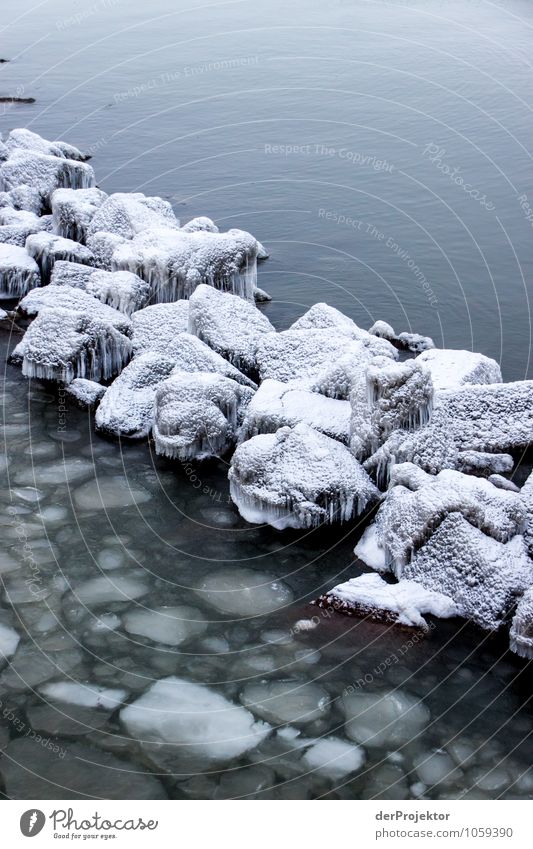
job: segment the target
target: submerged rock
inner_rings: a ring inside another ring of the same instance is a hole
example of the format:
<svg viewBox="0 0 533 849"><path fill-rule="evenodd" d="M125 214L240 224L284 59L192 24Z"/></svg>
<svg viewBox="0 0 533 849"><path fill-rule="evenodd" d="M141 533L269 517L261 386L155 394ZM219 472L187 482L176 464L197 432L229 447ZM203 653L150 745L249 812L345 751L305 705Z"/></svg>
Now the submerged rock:
<svg viewBox="0 0 533 849"><path fill-rule="evenodd" d="M101 477L96 481L89 481L75 490L74 495L75 504L82 510L104 510L122 508L143 504L151 499L151 494L137 484L130 483L126 477L116 475L111 477Z"/></svg>
<svg viewBox="0 0 533 849"><path fill-rule="evenodd" d="M301 423L292 429L284 426L274 434L256 436L238 447L232 459L229 475L231 496L243 518L254 523L267 523L278 529L311 527L323 524L349 521L366 511L379 498L379 493L364 470L344 445Z"/></svg>
<svg viewBox="0 0 533 849"><path fill-rule="evenodd" d="M45 684L39 688L40 694L53 702L64 703L89 708L98 708L111 711L122 705L128 696L128 691L121 689L106 688L93 684L65 680Z"/></svg>
<svg viewBox="0 0 533 849"><path fill-rule="evenodd" d="M11 627L1 622L0 623L0 663L8 659L14 655L20 641L20 636L17 631Z"/></svg>
<svg viewBox="0 0 533 849"><path fill-rule="evenodd" d="M112 602L124 602L131 601L144 595L147 591L147 585L141 581L134 578L114 575L106 575L90 579L78 586L72 588L73 597L82 605L89 607Z"/></svg>
<svg viewBox="0 0 533 849"><path fill-rule="evenodd" d="M10 244L0 244L0 298L18 298L25 295L32 289L41 285L41 277L39 267L35 261L24 248Z"/></svg>

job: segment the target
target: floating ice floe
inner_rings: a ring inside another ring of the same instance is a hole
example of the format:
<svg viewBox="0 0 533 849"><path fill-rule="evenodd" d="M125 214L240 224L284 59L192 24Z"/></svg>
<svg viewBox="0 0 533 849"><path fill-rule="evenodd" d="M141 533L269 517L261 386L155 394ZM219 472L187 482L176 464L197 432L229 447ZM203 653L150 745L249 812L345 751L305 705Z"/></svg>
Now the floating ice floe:
<svg viewBox="0 0 533 849"><path fill-rule="evenodd" d="M137 276L128 271L112 272L97 269L76 262L58 261L54 265L51 277L51 284L56 286L63 285L81 289L104 303L129 315L145 306L149 297L149 285Z"/></svg>
<svg viewBox="0 0 533 849"><path fill-rule="evenodd" d="M98 299L78 288L74 288L70 286L50 284L44 287L35 288L20 301L17 308L19 312L31 317L36 316L44 309L53 310L61 309L74 311L80 313L83 317L98 319L108 323L119 332L129 337L132 332L132 323L128 316L116 309L104 304Z"/></svg>
<svg viewBox="0 0 533 849"><path fill-rule="evenodd" d="M520 656L530 659L533 659L533 587L530 587L524 594L518 605L512 621L510 632L510 646L511 650Z"/></svg>
<svg viewBox="0 0 533 849"><path fill-rule="evenodd" d="M270 379L265 379L247 407L245 418L238 438L243 441L259 434L272 433L284 426L294 426L302 422L327 435L344 443L348 442L349 437L351 410L349 402L331 398L299 388L297 382L293 385Z"/></svg>
<svg viewBox="0 0 533 849"><path fill-rule="evenodd" d="M366 756L363 748L334 737L327 737L314 742L305 752L302 758L303 763L307 769L317 772L333 780L341 779L359 770L365 762Z"/></svg>
<svg viewBox="0 0 533 849"><path fill-rule="evenodd" d="M342 700L346 719L346 733L349 738L368 747L395 747L408 744L418 737L430 720L429 711L425 704L407 693L398 690L373 693L357 693L344 695Z"/></svg>
<svg viewBox="0 0 533 849"><path fill-rule="evenodd" d="M185 605L181 605L173 607L163 607L151 609L135 609L125 614L123 620L126 631L130 634L141 636L162 644L173 646L177 646L190 639L203 633L207 627L203 614L196 608Z"/></svg>
<svg viewBox="0 0 533 849"><path fill-rule="evenodd" d="M8 299L22 297L30 290L40 286L41 278L39 267L35 261L24 248L9 244L0 244L0 298Z"/></svg>
<svg viewBox="0 0 533 849"><path fill-rule="evenodd" d="M388 341L400 350L408 350L417 353L435 348L433 340L429 337L423 336L419 334L410 332L402 332L397 335L391 325L381 320L375 322L368 332L377 337Z"/></svg>
<svg viewBox="0 0 533 849"><path fill-rule="evenodd" d="M221 292L207 285L199 285L189 299L189 331L231 362L234 366L243 371L253 373L256 368L256 350L258 342L268 334L276 335L274 328L266 317L251 303L234 295Z"/></svg>
<svg viewBox="0 0 533 849"><path fill-rule="evenodd" d="M12 129L5 140L5 145L8 151L12 151L16 149L24 149L47 155L79 161L85 161L91 157L84 153L77 148L63 141L49 141L37 134L25 128Z"/></svg>
<svg viewBox="0 0 533 849"><path fill-rule="evenodd" d="M204 372L175 372L160 385L156 392L155 419L153 431L156 453L182 461L194 459L200 460L223 456L236 441L238 428L242 422L245 409L253 395L253 390L221 375Z"/></svg>
<svg viewBox="0 0 533 849"><path fill-rule="evenodd" d="M214 233L206 231L197 231L189 233L179 229L158 228L147 230L118 245L113 252L112 263L114 269L125 269L134 272L150 283L153 302L168 302L190 297L199 284L207 284L217 289L229 292L252 301L257 277L257 241L250 234L236 230L226 233Z"/></svg>
<svg viewBox="0 0 533 849"><path fill-rule="evenodd" d="M152 496L149 492L137 484L130 482L127 478L119 475L86 482L74 491L74 501L81 510L105 510L125 508L140 505L150 500Z"/></svg>
<svg viewBox="0 0 533 849"><path fill-rule="evenodd" d="M39 314L29 327L20 343L15 348L12 355L12 362L22 362L22 372L26 377L60 381L67 383L78 377L85 377L95 381L109 378L121 370L131 357L131 340L118 330L106 319L99 316L91 317L73 309L57 308L39 309Z"/></svg>
<svg viewBox="0 0 533 849"><path fill-rule="evenodd" d="M109 195L96 187L85 189L58 189L51 195L51 205L54 230L58 236L84 243L88 233L88 228L96 212Z"/></svg>
<svg viewBox="0 0 533 849"><path fill-rule="evenodd" d="M106 198L99 206L88 225L87 235L92 236L100 232L108 232L128 240L132 239L137 235L156 228L179 228L179 222L176 217L169 202L159 197L148 197L141 193L115 193Z"/></svg>
<svg viewBox="0 0 533 849"><path fill-rule="evenodd" d="M16 210L9 207L0 207L0 243L5 243L24 247L28 236L43 231L50 231L52 228L52 221L51 216L43 216L39 217L32 212L21 210Z"/></svg>
<svg viewBox="0 0 533 849"><path fill-rule="evenodd" d="M148 587L143 581L133 578L121 576L109 576L105 575L90 579L78 586L72 587L72 596L81 606L90 607L113 602L128 602L136 599L146 594Z"/></svg>
<svg viewBox="0 0 533 849"><path fill-rule="evenodd" d="M420 584L407 580L401 580L397 583L387 583L378 574L365 574L338 585L319 598L316 603L321 607L331 607L343 613L379 622L419 628L426 630L428 626L422 614L428 613L444 619L458 615L458 609L452 599L442 593L429 590Z"/></svg>
<svg viewBox="0 0 533 849"><path fill-rule="evenodd" d="M43 154L15 147L10 154L9 158L0 165L0 190L9 191L21 185L28 185L38 190L42 201L41 211L49 206L52 193L59 188L86 189L95 186L94 170L88 164L70 159Z"/></svg>
<svg viewBox="0 0 533 849"><path fill-rule="evenodd" d="M177 772L187 772L193 764L222 763L239 756L245 752L256 747L270 732L270 727L263 722L256 721L251 713L243 707L234 704L212 689L177 677L171 677L157 681L141 697L121 711L120 718L128 734L139 741L146 753L168 751Z"/></svg>
<svg viewBox="0 0 533 849"><path fill-rule="evenodd" d="M325 690L316 684L304 682L294 679L287 680L265 680L251 682L244 687L240 697L242 704L256 715L268 721L274 725L303 725L324 717L330 709L330 698Z"/></svg>
<svg viewBox="0 0 533 849"><path fill-rule="evenodd" d="M179 300L171 303L154 304L138 310L132 317L133 327L132 341L135 354L145 353L151 351L173 354L175 349L180 347L181 334L188 332L189 314L189 300Z"/></svg>
<svg viewBox="0 0 533 849"><path fill-rule="evenodd" d="M0 622L0 662L7 660L15 654L20 640L20 635L14 629L7 625Z"/></svg>
<svg viewBox="0 0 533 849"><path fill-rule="evenodd" d="M81 264L90 265L94 264L94 256L88 248L78 242L46 232L40 232L28 236L25 247L27 251L35 260L40 267L43 284L49 282L55 262L59 260L76 262Z"/></svg>
<svg viewBox="0 0 533 849"><path fill-rule="evenodd" d="M57 681L42 685L39 689L40 694L50 701L90 708L101 708L107 710L114 710L125 702L128 696L127 690L106 688L98 685L73 681Z"/></svg>
<svg viewBox="0 0 533 849"><path fill-rule="evenodd" d="M106 387L94 381L83 378L75 378L71 383L67 384L66 389L67 394L80 406L84 408L94 408L98 402L106 392Z"/></svg>
<svg viewBox="0 0 533 849"><path fill-rule="evenodd" d="M229 568L220 568L205 579L197 589L197 593L200 598L218 611L238 617L263 616L275 612L289 604L292 600L292 592L283 582L276 579L271 575L244 568L233 569Z"/></svg>
<svg viewBox="0 0 533 849"><path fill-rule="evenodd" d="M470 384L481 384L502 383L502 377L500 367L496 361L479 353L464 350L442 349L434 349L423 352L416 358L416 362L422 364L430 373L435 390L451 389Z"/></svg>
<svg viewBox="0 0 533 849"><path fill-rule="evenodd" d="M240 445L233 456L229 474L231 496L243 518L254 523L267 523L278 529L311 527L326 523L349 521L367 510L379 497L379 493L362 467L345 446L304 424L300 424L293 428L285 427L272 434L256 436Z"/></svg>
<svg viewBox="0 0 533 849"><path fill-rule="evenodd" d="M412 433L395 431L365 464L365 468L375 471L381 478L387 477L393 464L407 461L416 463L428 472L436 473L445 468L455 468L466 471L474 470L478 473L509 472L509 459L503 454L525 449L533 440L533 381L467 386L452 390L440 390L435 396L431 419L427 424Z"/></svg>

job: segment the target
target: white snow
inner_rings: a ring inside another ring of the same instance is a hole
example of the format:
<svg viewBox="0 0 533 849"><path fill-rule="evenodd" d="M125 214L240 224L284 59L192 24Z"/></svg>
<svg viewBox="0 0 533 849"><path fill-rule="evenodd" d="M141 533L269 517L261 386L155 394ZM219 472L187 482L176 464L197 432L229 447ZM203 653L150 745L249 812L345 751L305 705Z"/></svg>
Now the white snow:
<svg viewBox="0 0 533 849"><path fill-rule="evenodd" d="M40 286L41 278L39 267L35 261L24 248L14 245L0 243L0 298L17 298L23 296L31 289Z"/></svg>
<svg viewBox="0 0 533 849"><path fill-rule="evenodd" d="M63 285L81 289L103 303L129 315L142 308L147 302L149 295L149 285L131 272L111 272L97 269L78 263L63 261L57 261L54 265L51 277L51 284L56 286Z"/></svg>
<svg viewBox="0 0 533 849"><path fill-rule="evenodd" d="M381 320L377 320L369 330L369 333L379 338L387 340L396 347L402 350L408 350L417 353L435 348L434 343L430 337L423 336L417 333L407 332L396 333L391 325Z"/></svg>
<svg viewBox="0 0 533 849"><path fill-rule="evenodd" d="M71 396L81 407L92 407L96 405L98 401L102 398L106 391L106 387L94 381L83 378L76 378L65 387L67 394Z"/></svg>
<svg viewBox="0 0 533 849"><path fill-rule="evenodd" d="M44 684L39 689L40 694L50 701L90 708L100 708L108 710L114 710L125 702L128 696L128 691L121 689L106 688L95 684L72 681L58 681Z"/></svg>
<svg viewBox="0 0 533 849"><path fill-rule="evenodd" d="M423 352L416 358L416 362L421 363L431 374L435 390L452 389L469 384L479 384L502 383L502 377L500 367L496 361L479 353L464 350L442 349L434 349Z"/></svg>
<svg viewBox="0 0 533 849"><path fill-rule="evenodd" d="M87 318L101 319L126 336L131 336L132 330L131 320L123 313L107 305L80 289L69 286L51 284L31 290L19 303L18 310L30 316L35 316L44 308L52 310L59 309L74 311Z"/></svg>
<svg viewBox="0 0 533 849"><path fill-rule="evenodd" d="M368 566L378 572L386 572L390 570L390 566L386 561L386 557L381 534L378 529L375 522L372 522L364 531L360 539L354 549L354 554Z"/></svg>
<svg viewBox="0 0 533 849"><path fill-rule="evenodd" d="M52 156L74 160L82 161L88 159L88 155L77 148L63 141L49 141L36 133L24 128L18 128L10 131L5 140L5 146L9 152L18 149L24 149Z"/></svg>
<svg viewBox="0 0 533 849"><path fill-rule="evenodd" d="M86 189L58 189L52 193L51 204L54 230L59 236L84 243L86 239L89 225L97 210L108 197L106 193L96 187Z"/></svg>
<svg viewBox="0 0 533 849"><path fill-rule="evenodd" d="M106 198L93 215L87 229L88 237L100 232L108 232L129 240L154 228L179 228L179 222L176 217L169 202L159 197L148 197L141 193L115 193Z"/></svg>
<svg viewBox="0 0 533 849"><path fill-rule="evenodd" d="M397 358L397 353L387 340L379 339L369 332L361 328L350 318L338 310L325 303L316 303L307 312L291 325L290 330L327 329L331 331L337 330L353 339L361 342L369 351L370 355L382 355Z"/></svg>
<svg viewBox="0 0 533 849"><path fill-rule="evenodd" d="M174 349L179 347L181 334L188 332L189 312L189 300L179 300L173 303L153 304L137 311L132 315L133 333L132 339L135 355L149 351L160 351L164 353L174 353Z"/></svg>
<svg viewBox="0 0 533 849"><path fill-rule="evenodd" d="M9 158L0 165L0 190L9 191L24 184L38 190L44 204L48 205L52 194L57 188L68 188L79 189L90 188L95 185L94 171L90 165L70 159L62 158L19 148L14 148L11 152Z"/></svg>

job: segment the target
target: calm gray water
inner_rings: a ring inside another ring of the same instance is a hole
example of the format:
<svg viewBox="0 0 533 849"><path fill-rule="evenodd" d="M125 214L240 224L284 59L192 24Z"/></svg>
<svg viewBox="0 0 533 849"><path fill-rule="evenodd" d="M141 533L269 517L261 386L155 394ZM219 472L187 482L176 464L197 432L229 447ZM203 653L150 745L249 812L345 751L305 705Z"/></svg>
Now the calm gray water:
<svg viewBox="0 0 533 849"><path fill-rule="evenodd" d="M229 503L224 463L178 469L155 458L147 445L119 445L96 437L88 415L66 405L67 442L57 438L61 399L47 386L24 384L17 369L5 367L4 429L9 480L1 512L8 549L1 576L15 606L2 602L0 621L13 624L24 637L14 662L0 677L0 747L11 740L0 767L6 795L55 798L74 794L216 798L257 795L277 798L342 797L521 797L533 793L529 764L531 716L524 664L506 652L505 642L455 622L438 622L425 639L411 646L406 633L340 617L323 617L310 632L293 628L297 620L317 614L306 602L359 569L353 562L354 528L300 535L247 526ZM259 284L274 296L265 312L280 330L316 301L328 301L368 328L377 318L433 337L437 345L479 350L499 360L507 381L528 375L530 351L529 287L533 270L531 136L531 53L533 10L528 0L440 2L331 1L186 3L96 0L82 4L4 0L2 22L0 93L37 98L35 104L1 107L0 130L23 126L92 151L99 186L108 191L140 191L169 198L181 220L205 213L223 228L250 229L272 254L260 270ZM302 702L285 699L303 738L346 737L339 698L366 675L365 694L394 690L424 699L431 718L420 738L369 749L359 773L333 779L306 766L296 742L272 736L251 754L185 777L179 762L152 758L125 737L114 713L48 703L37 690L46 681L63 677L126 689L131 699L157 679L171 674L209 684L237 704L247 684L289 679L296 693L313 681L330 701L318 719L301 722ZM128 611L182 603L199 610L208 628L174 648L124 630ZM220 612L197 588L223 569L229 589L275 578L291 589L293 600L271 614L256 610L245 591L239 613ZM144 583L138 602L83 603L76 592L88 579L110 572ZM432 788L418 765L443 748L454 761ZM143 502L123 510L112 505L126 486L141 494ZM23 590L34 567L46 595L38 600ZM113 631L94 627L104 613L118 618ZM46 470L64 468L69 485ZM379 666L398 651L402 662ZM33 568L24 557L24 544L31 548Z"/></svg>

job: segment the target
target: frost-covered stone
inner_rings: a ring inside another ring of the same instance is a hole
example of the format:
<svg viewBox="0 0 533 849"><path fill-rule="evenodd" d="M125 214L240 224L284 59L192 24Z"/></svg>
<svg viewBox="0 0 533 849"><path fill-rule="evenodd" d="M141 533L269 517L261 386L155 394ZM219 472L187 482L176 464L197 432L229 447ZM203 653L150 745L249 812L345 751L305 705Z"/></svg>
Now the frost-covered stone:
<svg viewBox="0 0 533 849"><path fill-rule="evenodd" d="M248 372L254 372L256 367L256 350L258 342L267 334L275 334L274 328L266 317L251 303L228 293L220 292L208 285L199 285L191 296L189 311L189 331L198 337L239 369Z"/></svg>
<svg viewBox="0 0 533 849"><path fill-rule="evenodd" d="M106 688L98 685L65 680L43 684L39 689L40 694L49 701L90 708L100 708L104 710L114 710L125 702L128 696L128 691L121 689Z"/></svg>
<svg viewBox="0 0 533 849"><path fill-rule="evenodd" d="M98 402L106 392L106 387L94 381L83 378L76 378L66 386L66 391L69 396L73 398L78 405L84 408L94 408Z"/></svg>
<svg viewBox="0 0 533 849"><path fill-rule="evenodd" d="M16 210L25 210L38 215L42 212L42 199L38 189L29 185L22 184L17 186L6 192L0 192L0 208L10 207Z"/></svg>
<svg viewBox="0 0 533 849"><path fill-rule="evenodd" d="M125 237L119 235L111 232L104 231L100 231L91 235L87 235L86 241L86 245L93 254L95 259L94 265L103 270L111 271L115 270L113 263L113 254L117 247L128 241Z"/></svg>
<svg viewBox="0 0 533 849"><path fill-rule="evenodd" d="M422 702L405 692L397 690L377 693L357 693L344 695L342 700L346 719L346 733L349 738L368 747L395 747L407 744L419 736L429 721L430 717L429 710Z"/></svg>
<svg viewBox="0 0 533 849"><path fill-rule="evenodd" d="M414 462L429 472L435 473L444 468L456 468L461 466L461 452L479 452L488 456L482 458L487 473L506 471L500 466L501 454L524 450L533 440L533 381L519 381L512 383L507 383L467 386L454 390L443 390L436 393L431 420L412 434L401 431L394 432L366 463L365 468L378 471L382 477L388 474L393 463ZM490 453L495 454L496 467L487 468Z"/></svg>
<svg viewBox="0 0 533 849"><path fill-rule="evenodd" d="M54 266L51 277L51 285L63 285L81 289L102 302L129 315L142 308L147 302L149 295L149 285L137 276L128 271L112 272L96 269L89 266L73 262L57 261Z"/></svg>
<svg viewBox="0 0 533 849"><path fill-rule="evenodd" d="M529 659L533 659L533 587L530 587L524 594L518 605L512 621L510 632L510 646L511 650L520 656Z"/></svg>
<svg viewBox="0 0 533 849"><path fill-rule="evenodd" d="M145 231L118 246L113 253L113 265L115 269L126 269L138 274L151 285L152 302L166 302L190 297L198 285L206 284L217 289L229 292L252 301L257 275L257 242L250 234L235 230L230 233L214 233L206 231L185 232L178 229L159 228Z"/></svg>
<svg viewBox="0 0 533 849"><path fill-rule="evenodd" d="M293 679L291 680L267 680L251 682L244 687L240 697L242 704L256 715L275 725L303 725L326 716L330 706L330 699L326 691L314 683L308 683Z"/></svg>
<svg viewBox="0 0 533 849"><path fill-rule="evenodd" d="M128 240L155 228L179 228L179 222L176 217L169 202L159 197L148 197L141 193L115 193L106 198L95 213L88 226L87 232L90 237L99 232L108 232Z"/></svg>
<svg viewBox="0 0 533 849"><path fill-rule="evenodd" d="M334 737L326 737L317 741L306 750L302 758L303 763L307 769L317 772L333 780L341 779L358 770L362 767L366 759L364 748Z"/></svg>
<svg viewBox="0 0 533 849"><path fill-rule="evenodd" d="M133 326L132 340L135 354L145 353L149 351L157 351L172 354L175 348L179 349L181 334L188 332L189 314L189 300L179 300L172 303L155 304L136 311L132 318Z"/></svg>
<svg viewBox="0 0 533 849"><path fill-rule="evenodd" d="M265 379L248 406L239 439L243 441L259 434L272 433L284 426L294 426L302 422L327 435L344 443L348 443L350 426L351 408L349 402L331 398L299 388L297 384L293 385L270 379Z"/></svg>
<svg viewBox="0 0 533 849"><path fill-rule="evenodd" d="M264 722L257 722L251 713L243 707L234 704L212 689L175 677L170 677L156 682L141 697L121 711L121 721L129 734L140 741L142 748L149 752L167 749L179 771L182 766L185 772L193 762L202 764L222 763L234 758L255 747L266 737L270 729Z"/></svg>
<svg viewBox="0 0 533 849"><path fill-rule="evenodd" d="M502 377L500 367L496 361L479 353L464 350L442 349L434 349L423 352L416 358L416 362L422 364L430 372L435 390L453 389L470 384L479 384L502 383Z"/></svg>
<svg viewBox="0 0 533 849"><path fill-rule="evenodd" d="M24 247L28 236L43 231L50 231L52 228L52 221L50 216L38 216L31 212L23 210L16 210L10 207L0 208L0 243L11 244Z"/></svg>
<svg viewBox="0 0 533 849"><path fill-rule="evenodd" d="M264 303L272 301L272 296L262 288L256 286L254 289L254 299L256 303ZM258 259L262 258L258 256Z"/></svg>
<svg viewBox="0 0 533 849"><path fill-rule="evenodd" d="M220 228L209 218L204 216L200 216L195 218L194 218L181 227L182 230L186 232L193 232L204 231L218 233Z"/></svg>
<svg viewBox="0 0 533 849"><path fill-rule="evenodd" d="M333 608L346 614L384 623L427 629L427 623L421 614L428 613L441 618L448 618L458 615L458 610L451 597L426 589L415 581L403 580L393 584L385 582L378 574L365 574L338 585L319 598L317 603L320 607Z"/></svg>
<svg viewBox="0 0 533 849"><path fill-rule="evenodd" d="M88 164L70 159L47 155L24 149L14 148L8 159L0 165L0 190L9 191L23 184L37 189L41 197L43 207L49 206L51 195L58 188L84 189L93 187L95 183L94 171Z"/></svg>
<svg viewBox="0 0 533 849"><path fill-rule="evenodd" d="M473 526L458 512L451 512L445 518L426 543L416 553L403 572L404 578L421 584L427 589L449 595L456 604L458 614L473 621L485 630L495 630L507 619L517 600L533 582L533 563L527 555L523 537L518 534L504 544L494 539Z"/></svg>
<svg viewBox="0 0 533 849"><path fill-rule="evenodd" d="M39 232L28 237L26 241L26 250L35 260L40 267L43 283L49 281L55 262L59 260L75 262L87 265L93 265L95 257L87 247L76 242L47 232Z"/></svg>
<svg viewBox="0 0 533 849"><path fill-rule="evenodd" d="M118 331L129 337L132 332L132 323L127 315L101 302L81 289L69 286L50 284L50 285L34 289L21 300L18 306L20 312L31 317L36 316L44 309L54 310L59 309L75 311L86 317L98 319L108 323Z"/></svg>
<svg viewBox="0 0 533 849"><path fill-rule="evenodd" d="M533 558L533 471L525 482L520 491L520 495L527 511L527 523L524 535L530 556Z"/></svg>
<svg viewBox="0 0 533 849"><path fill-rule="evenodd" d="M379 493L357 461L344 445L301 423L294 428L283 427L274 434L259 435L240 445L233 456L229 474L231 496L244 519L256 523L267 523L279 529L311 527L326 523L349 521L364 512L379 497Z"/></svg>
<svg viewBox="0 0 533 849"><path fill-rule="evenodd" d="M155 421L153 431L156 453L183 461L194 459L199 460L221 456L226 453L236 440L238 428L242 421L245 409L253 395L253 390L221 375L205 372L173 372L172 376L161 384L156 392Z"/></svg>
<svg viewBox="0 0 533 849"><path fill-rule="evenodd" d="M73 309L55 308L43 308L13 352L12 362L21 362L24 376L68 383L77 377L84 377L96 381L109 378L121 370L131 357L131 341L108 321L99 316L91 317Z"/></svg>
<svg viewBox="0 0 533 849"><path fill-rule="evenodd" d="M152 609L135 609L125 614L123 618L124 626L128 633L145 637L153 641L167 645L177 646L190 639L203 633L207 627L204 617L198 609L185 605L173 607L163 607Z"/></svg>
<svg viewBox="0 0 533 849"><path fill-rule="evenodd" d="M270 575L241 567L237 569L220 568L205 579L197 589L197 593L200 598L218 611L238 617L263 616L279 610L290 604L292 600L292 591L282 582Z"/></svg>
<svg viewBox="0 0 533 849"><path fill-rule="evenodd" d="M59 189L52 193L51 202L54 230L59 236L84 243L86 239L89 225L96 212L109 195L97 188L88 189Z"/></svg>
<svg viewBox="0 0 533 849"><path fill-rule="evenodd" d="M0 298L17 298L24 295L33 288L40 286L41 282L40 270L37 264L24 248L9 244L0 244Z"/></svg>
<svg viewBox="0 0 533 849"><path fill-rule="evenodd" d="M400 350L407 350L417 353L429 350L434 348L434 342L430 337L426 337L416 333L406 332L396 333L391 325L381 320L377 320L368 332L377 337L388 341Z"/></svg>
<svg viewBox="0 0 533 849"><path fill-rule="evenodd" d="M17 149L24 149L47 155L79 161L85 161L91 157L84 153L77 148L63 141L48 141L41 136L25 128L19 128L11 131L6 138L5 143L6 148L11 152Z"/></svg>
<svg viewBox="0 0 533 849"><path fill-rule="evenodd" d="M382 340L360 327L351 319L338 310L325 303L317 303L291 325L290 330L326 329L331 331L336 330L363 344L372 355L382 355L397 358L397 353L387 340Z"/></svg>

